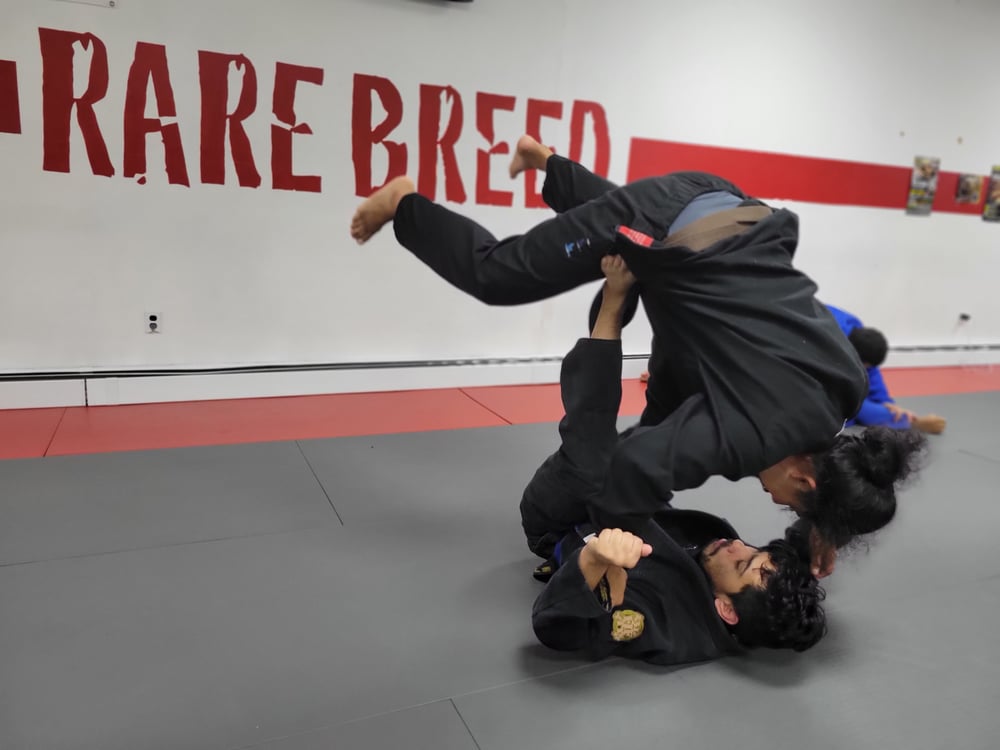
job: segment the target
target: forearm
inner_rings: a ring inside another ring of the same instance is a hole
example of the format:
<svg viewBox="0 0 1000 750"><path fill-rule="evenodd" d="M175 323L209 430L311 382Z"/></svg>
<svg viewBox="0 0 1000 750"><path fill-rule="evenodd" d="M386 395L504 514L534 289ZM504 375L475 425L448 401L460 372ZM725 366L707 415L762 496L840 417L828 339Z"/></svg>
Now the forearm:
<svg viewBox="0 0 1000 750"><path fill-rule="evenodd" d="M905 429L909 427L909 419L905 417L898 419L886 404L870 399L866 399L855 418L856 423L865 426L885 426Z"/></svg>
<svg viewBox="0 0 1000 750"><path fill-rule="evenodd" d="M592 590L596 589L608 571L608 564L600 560L594 552L592 547L588 545L582 548L578 557L577 563L587 585Z"/></svg>
<svg viewBox="0 0 1000 750"><path fill-rule="evenodd" d="M561 446L550 462L551 473L555 473L563 486L560 495L574 495L584 502L603 488L612 456L618 441L617 423L622 391L622 352L620 340L581 338L567 355L562 364L560 379L561 393L565 414L559 425Z"/></svg>
<svg viewBox="0 0 1000 750"><path fill-rule="evenodd" d="M603 600L600 579L595 585L588 581L579 560L582 550L571 555L545 586L532 607L532 624L535 634L542 643L553 649L571 651L586 648L601 639L599 634L610 626L610 603ZM590 570L591 576L597 572Z"/></svg>
<svg viewBox="0 0 1000 750"><path fill-rule="evenodd" d="M620 340L622 331L622 322L626 301L626 292L612 291L605 284L601 306L591 333L591 338L609 340Z"/></svg>

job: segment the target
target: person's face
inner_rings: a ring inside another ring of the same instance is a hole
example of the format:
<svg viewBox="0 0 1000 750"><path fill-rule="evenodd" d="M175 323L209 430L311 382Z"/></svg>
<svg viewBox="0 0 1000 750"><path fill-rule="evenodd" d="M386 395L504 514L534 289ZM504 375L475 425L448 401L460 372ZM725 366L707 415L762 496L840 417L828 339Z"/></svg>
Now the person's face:
<svg viewBox="0 0 1000 750"><path fill-rule="evenodd" d="M767 573L775 569L770 554L747 544L738 539L718 539L705 546L701 554L701 563L712 583L713 588L717 595L730 595L738 593L748 586L763 588Z"/></svg>
<svg viewBox="0 0 1000 750"><path fill-rule="evenodd" d="M772 500L775 504L784 505L796 511L802 511L799 496L804 492L814 490L816 486L815 475L811 460L805 456L792 456L764 470L758 475L763 491L771 495Z"/></svg>

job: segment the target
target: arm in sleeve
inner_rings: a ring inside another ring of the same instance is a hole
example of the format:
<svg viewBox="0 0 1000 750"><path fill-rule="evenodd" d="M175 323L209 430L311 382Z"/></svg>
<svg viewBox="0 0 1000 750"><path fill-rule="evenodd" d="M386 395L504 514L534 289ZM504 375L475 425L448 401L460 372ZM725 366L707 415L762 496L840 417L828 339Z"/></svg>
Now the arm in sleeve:
<svg viewBox="0 0 1000 750"><path fill-rule="evenodd" d="M854 419L857 424L865 426L885 426L900 429L909 429L911 420L905 417L897 420L884 403L879 403L870 399L866 399Z"/></svg>
<svg viewBox="0 0 1000 750"><path fill-rule="evenodd" d="M603 488L611 456L617 441L616 425L621 398L622 349L620 341L581 338L562 361L560 383L565 415L559 425L561 445L539 468L525 488L520 505L522 525L531 551L545 558L550 557L558 540L576 525L587 521L589 504Z"/></svg>
<svg viewBox="0 0 1000 750"><path fill-rule="evenodd" d="M657 425L638 427L619 443L611 459L607 480L603 489L590 504L593 523L600 528L620 528L637 533L653 514L663 509L670 500L674 491L698 487L714 475L728 476L734 472L733 462L728 458L715 422L702 396L694 396Z"/></svg>
<svg viewBox="0 0 1000 750"><path fill-rule="evenodd" d="M590 589L579 566L580 550L576 550L565 562L547 584L534 603L532 611L532 624L535 633L540 642L552 649L564 651L573 651L586 648L599 638L599 632L610 631L611 616L610 593L603 578L594 591Z"/></svg>
<svg viewBox="0 0 1000 750"><path fill-rule="evenodd" d="M541 643L554 650L567 651L585 650L593 658L602 658L613 654L624 641L638 642L640 649L649 647L651 636L641 627L623 636L620 631L617 640L614 634L616 616L606 578L602 578L592 591L579 567L579 549L559 569L536 600L532 612L533 630ZM627 615L634 618L641 610L631 601L626 588L625 602L619 609L625 608Z"/></svg>
<svg viewBox="0 0 1000 750"><path fill-rule="evenodd" d="M868 369L868 380L869 386L867 399L877 403L894 403L894 399L890 395L879 367L872 367Z"/></svg>
<svg viewBox="0 0 1000 750"><path fill-rule="evenodd" d="M620 340L610 340L582 338L563 360L560 381L561 393L565 414L559 425L561 445L557 455L561 470L579 480L581 494L589 495L598 491L603 486L613 452L618 441L617 420L622 394L622 345Z"/></svg>

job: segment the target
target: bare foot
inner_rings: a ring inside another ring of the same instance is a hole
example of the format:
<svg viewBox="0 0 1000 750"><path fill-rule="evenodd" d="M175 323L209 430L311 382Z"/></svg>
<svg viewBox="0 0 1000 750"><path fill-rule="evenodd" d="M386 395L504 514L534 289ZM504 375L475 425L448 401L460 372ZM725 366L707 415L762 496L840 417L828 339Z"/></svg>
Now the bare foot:
<svg viewBox="0 0 1000 750"><path fill-rule="evenodd" d="M415 192L415 184L409 177L401 176L393 179L375 192L359 205L352 219L350 227L350 234L359 244L363 244L369 239L387 223L392 220L401 199L407 195Z"/></svg>
<svg viewBox="0 0 1000 750"><path fill-rule="evenodd" d="M911 419L911 426L923 432L930 434L941 434L944 430L946 426L946 420L939 416L931 414L932 415L921 416Z"/></svg>
<svg viewBox="0 0 1000 750"><path fill-rule="evenodd" d="M515 153L509 167L510 178L514 178L527 169L544 169L548 159L554 152L529 135L522 135L517 143Z"/></svg>
<svg viewBox="0 0 1000 750"><path fill-rule="evenodd" d="M644 371L640 376L640 381L644 383L648 382L649 378L649 373L648 371Z"/></svg>

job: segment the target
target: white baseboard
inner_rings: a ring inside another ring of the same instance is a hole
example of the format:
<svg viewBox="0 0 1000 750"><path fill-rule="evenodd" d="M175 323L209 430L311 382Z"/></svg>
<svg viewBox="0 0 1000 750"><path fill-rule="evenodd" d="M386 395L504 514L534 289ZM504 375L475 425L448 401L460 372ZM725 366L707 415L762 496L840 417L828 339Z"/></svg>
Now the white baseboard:
<svg viewBox="0 0 1000 750"><path fill-rule="evenodd" d="M907 351L891 350L883 367L888 368L942 367L965 367L996 366L1000 365L1000 350L978 349L968 350L937 350Z"/></svg>
<svg viewBox="0 0 1000 750"><path fill-rule="evenodd" d="M345 393L372 392L556 382L559 376L559 362L548 363L364 369L354 370L323 370L288 372L234 373L184 375L162 375L147 377L107 378L90 380L88 386L90 405L105 405L250 398Z"/></svg>
<svg viewBox="0 0 1000 750"><path fill-rule="evenodd" d="M82 406L86 404L85 385L83 378L70 380L24 381L0 381L0 409L19 409Z"/></svg>
<svg viewBox="0 0 1000 750"><path fill-rule="evenodd" d="M373 392L549 383L558 383L561 362L533 362L528 363L479 364L431 367L216 374L92 379L88 381L89 405L105 405L271 397L324 394ZM645 370L645 360L624 360L623 373L626 378L637 378Z"/></svg>
<svg viewBox="0 0 1000 750"><path fill-rule="evenodd" d="M516 362L370 369L142 376L130 377L97 377L64 380L0 381L0 409L42 408L89 405L93 406L326 394L549 383L558 383L560 363L556 361ZM976 368L1000 365L1000 351L981 350L891 352L885 366L891 368L958 366ZM646 368L646 357L624 360L622 374L627 378L637 378Z"/></svg>

